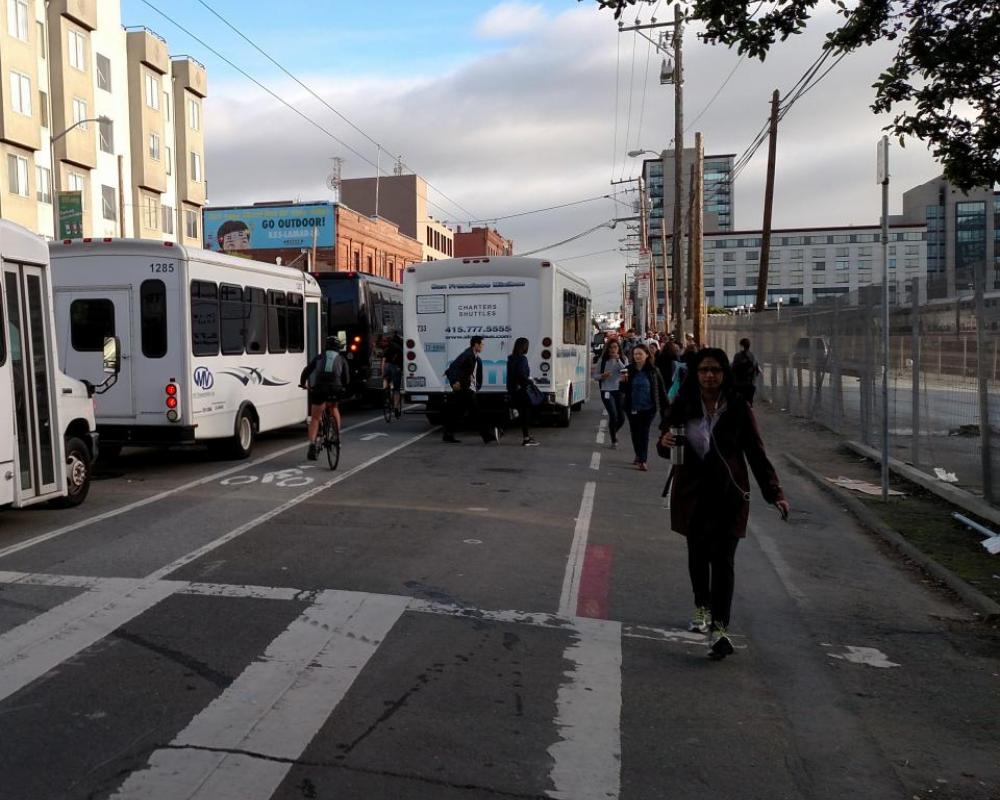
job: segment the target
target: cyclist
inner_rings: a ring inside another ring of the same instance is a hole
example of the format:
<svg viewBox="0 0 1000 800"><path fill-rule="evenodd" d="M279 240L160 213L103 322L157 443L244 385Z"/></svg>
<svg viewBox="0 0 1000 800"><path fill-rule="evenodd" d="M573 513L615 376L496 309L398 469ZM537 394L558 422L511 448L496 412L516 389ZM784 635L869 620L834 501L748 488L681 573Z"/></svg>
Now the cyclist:
<svg viewBox="0 0 1000 800"><path fill-rule="evenodd" d="M349 373L347 363L340 353L341 343L337 337L332 336L327 338L325 350L316 355L306 366L300 377L300 388L307 389L309 393L310 419L308 429L309 446L307 456L309 460L317 460L317 449L316 440L320 422L325 408L329 408L339 432L341 421L338 403L344 394L349 382Z"/></svg>
<svg viewBox="0 0 1000 800"><path fill-rule="evenodd" d="M401 410L401 388L404 356L402 339L398 333L393 335L386 345L383 351L383 388L387 390L392 389L392 406L394 414L399 417Z"/></svg>

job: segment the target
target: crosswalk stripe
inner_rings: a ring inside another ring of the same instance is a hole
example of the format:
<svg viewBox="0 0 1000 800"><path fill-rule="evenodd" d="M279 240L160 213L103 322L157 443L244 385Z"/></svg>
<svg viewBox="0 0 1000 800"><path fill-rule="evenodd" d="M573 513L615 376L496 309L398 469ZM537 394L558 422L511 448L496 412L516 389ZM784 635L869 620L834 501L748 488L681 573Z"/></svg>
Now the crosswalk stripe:
<svg viewBox="0 0 1000 800"><path fill-rule="evenodd" d="M408 605L408 598L343 591L325 591L318 594L315 602L268 646L267 650L181 732L168 747L153 752L145 769L132 773L113 796L114 800L265 800L270 797L351 686Z"/></svg>
<svg viewBox="0 0 1000 800"><path fill-rule="evenodd" d="M0 636L0 700L5 699L39 677L98 641L182 588L185 584L181 582L106 579L94 590L85 592L71 599Z"/></svg>

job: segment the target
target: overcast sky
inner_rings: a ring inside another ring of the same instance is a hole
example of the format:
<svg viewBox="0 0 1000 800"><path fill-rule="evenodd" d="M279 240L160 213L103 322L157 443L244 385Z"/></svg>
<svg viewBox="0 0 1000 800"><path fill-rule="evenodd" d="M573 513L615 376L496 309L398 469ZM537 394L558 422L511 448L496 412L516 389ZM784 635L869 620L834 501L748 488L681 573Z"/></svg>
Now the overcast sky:
<svg viewBox="0 0 1000 800"><path fill-rule="evenodd" d="M611 12L600 12L593 1L380 0L374 4L344 0L287 0L268 4L229 0L122 0L124 25L145 25L167 38L172 54L189 54L207 65L210 91L204 108L210 204L221 205L280 199L329 199L325 183L334 155L345 158L344 177L372 176L380 148L302 89L210 12L214 9L384 148L380 163L387 170L396 155L434 186L432 215L456 225L609 194L609 180L636 176L639 163L624 156L629 149L661 150L673 135L673 87L659 85L660 56L636 33L619 33ZM887 119L871 115L872 84L891 57L892 47L880 46L849 56L785 117L779 134L774 225L780 227L878 223L881 195L874 181L875 144ZM765 120L773 89L788 90L819 53L823 33L837 22L831 10L823 10L806 34L777 46L765 64L745 60L715 101L687 133L689 147L696 129L704 133L707 153L742 153ZM630 211L625 205L603 200L493 223L522 253L561 241ZM615 306L627 258L615 249L625 232L620 225L543 252L590 279L598 308ZM739 60L735 52L701 43L690 30L685 40L685 116L693 121ZM899 211L901 192L941 172L920 141L892 148L892 213ZM736 225L740 230L760 228L766 148L762 148L736 184ZM319 130L227 65L208 48L212 47L326 130ZM629 11L623 19L649 21L651 7ZM673 17L666 0L658 11L661 21ZM174 25L186 27L201 43Z"/></svg>

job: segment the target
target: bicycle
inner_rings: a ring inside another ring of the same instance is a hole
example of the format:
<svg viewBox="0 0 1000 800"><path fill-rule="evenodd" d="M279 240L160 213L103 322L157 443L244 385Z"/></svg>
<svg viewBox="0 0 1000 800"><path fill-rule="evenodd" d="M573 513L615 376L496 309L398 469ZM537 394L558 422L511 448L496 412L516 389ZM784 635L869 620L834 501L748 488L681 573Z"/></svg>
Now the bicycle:
<svg viewBox="0 0 1000 800"><path fill-rule="evenodd" d="M386 423L390 423L393 418L399 419L401 415L401 393L390 384L384 385L383 394L383 416Z"/></svg>
<svg viewBox="0 0 1000 800"><path fill-rule="evenodd" d="M329 407L325 407L318 432L317 447L325 450L330 469L334 470L338 467L341 451L341 440L339 427L335 419L330 412Z"/></svg>

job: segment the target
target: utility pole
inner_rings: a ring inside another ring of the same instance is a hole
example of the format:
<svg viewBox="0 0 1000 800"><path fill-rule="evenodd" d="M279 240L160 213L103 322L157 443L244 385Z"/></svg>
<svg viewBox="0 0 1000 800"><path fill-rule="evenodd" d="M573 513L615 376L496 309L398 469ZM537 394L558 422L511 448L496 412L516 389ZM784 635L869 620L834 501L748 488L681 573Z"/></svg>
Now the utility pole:
<svg viewBox="0 0 1000 800"><path fill-rule="evenodd" d="M780 94L776 88L772 94L771 109L768 161L764 205L763 225L755 310L759 312L764 311L766 304L769 265L775 173L776 145Z"/></svg>
<svg viewBox="0 0 1000 800"><path fill-rule="evenodd" d="M672 252L674 285L673 297L674 319L678 340L683 342L684 308L683 302L684 290L684 268L682 262L682 216L683 156L684 143L683 128L683 109L682 14L680 3L674 3L674 31L673 35L674 65L673 81L675 92L674 174L674 202Z"/></svg>
<svg viewBox="0 0 1000 800"><path fill-rule="evenodd" d="M695 132L695 145L693 207L688 245L693 254L692 260L693 266L690 289L691 295L694 299L692 303L693 331L697 345L703 345L707 342L706 312L704 292L703 257L704 169L704 144L702 132Z"/></svg>
<svg viewBox="0 0 1000 800"><path fill-rule="evenodd" d="M669 151L665 150L661 154L661 167L662 171L661 192L662 197L661 204L662 209L661 220L660 241L662 276L662 283L664 291L664 301L663 312L664 332L669 332L671 327L671 321L674 316L671 310L671 296L668 286L667 253L666 218L665 209L667 162ZM652 256L651 259L651 269L654 275L653 285L654 293L654 303L658 302L658 297L655 290L656 284Z"/></svg>
<svg viewBox="0 0 1000 800"><path fill-rule="evenodd" d="M693 219L695 211L695 166L692 162L689 167L689 182L688 205L686 216L685 235L687 239L686 266L686 284L688 291L685 300L685 314L687 319L693 320L694 314L694 250L691 239L693 226Z"/></svg>

